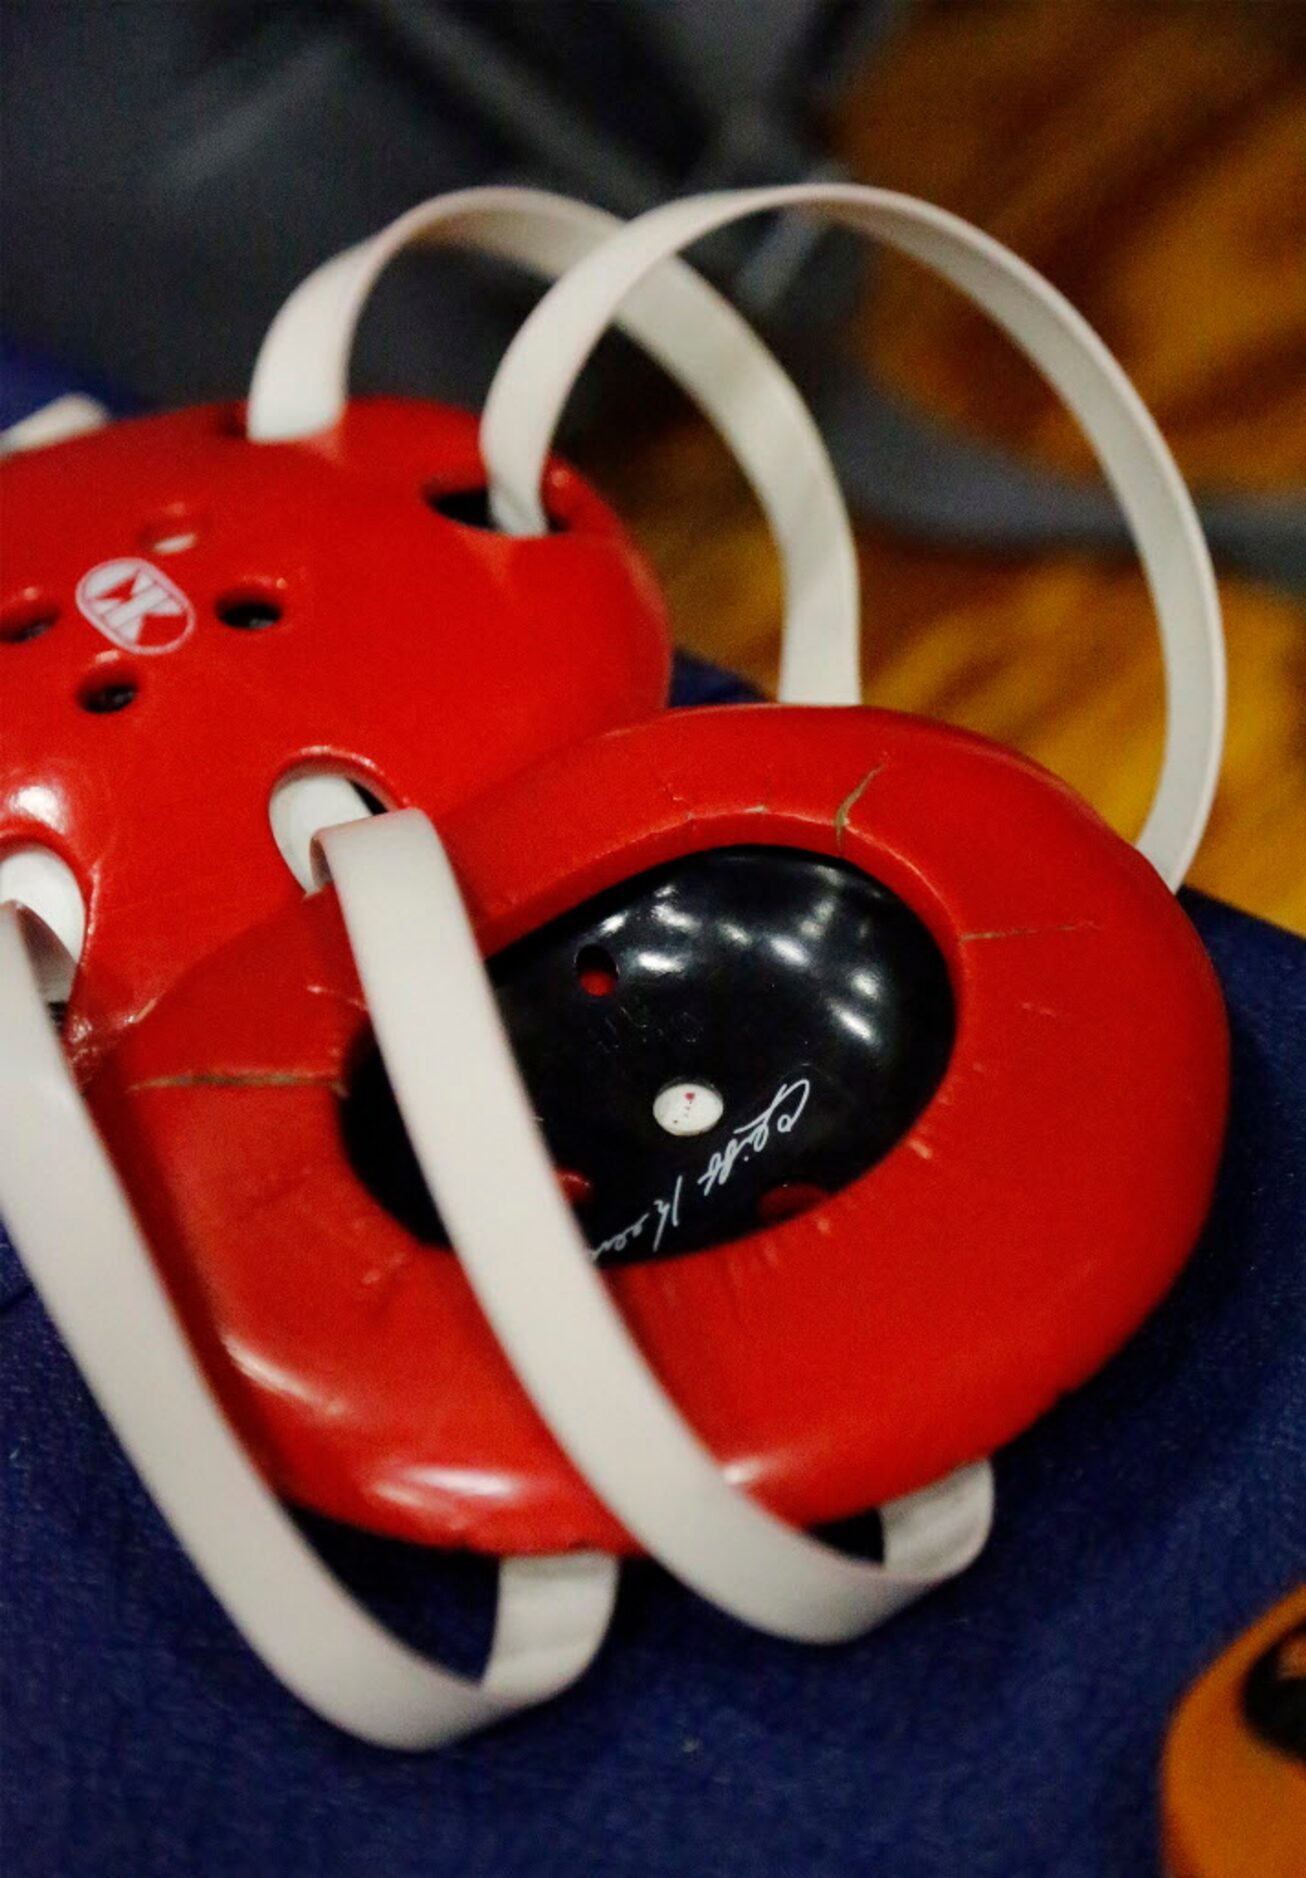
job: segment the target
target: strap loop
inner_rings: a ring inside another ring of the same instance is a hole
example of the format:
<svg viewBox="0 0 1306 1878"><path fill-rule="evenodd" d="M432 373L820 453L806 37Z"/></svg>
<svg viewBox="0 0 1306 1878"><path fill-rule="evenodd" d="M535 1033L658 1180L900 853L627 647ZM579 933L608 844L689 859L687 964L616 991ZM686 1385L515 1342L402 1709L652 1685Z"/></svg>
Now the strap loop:
<svg viewBox="0 0 1306 1878"><path fill-rule="evenodd" d="M859 581L854 541L839 486L819 432L795 387L741 316L683 262L652 266L622 309L618 323L675 379L715 425L733 452L766 513L782 562L788 636L806 647L807 682L821 691L857 692ZM451 194L418 205L377 235L324 263L293 292L272 323L256 363L247 406L247 434L260 443L314 436L338 423L346 404L348 359L358 319L380 271L405 245L418 240L469 246L514 260L551 280L597 249L623 225L605 212L547 192L489 187ZM555 374L547 359L529 406L548 401ZM531 488L537 492L544 459L541 454ZM547 532L539 509L532 532Z"/></svg>
<svg viewBox="0 0 1306 1878"><path fill-rule="evenodd" d="M539 478L569 390L598 338L638 283L669 255L743 216L785 209L815 211L883 241L939 273L991 316L1023 350L1078 418L1126 515L1159 620L1168 703L1165 750L1155 797L1137 845L1171 887L1179 886L1205 829L1217 780L1226 718L1224 651L1218 596L1205 542L1190 497L1158 429L1122 370L1090 327L1056 289L1001 245L951 214L906 196L851 184L804 184L701 196L664 205L630 223L551 290L526 320L500 365L486 404L481 436L495 514L505 528L528 535L543 530ZM813 608L787 621L780 696L792 702L859 703L856 663L839 657L837 682L828 682L823 634L844 629ZM790 465L782 454L775 460L777 483L760 495L770 514L784 500ZM721 382L730 391L738 384L728 358L721 358Z"/></svg>

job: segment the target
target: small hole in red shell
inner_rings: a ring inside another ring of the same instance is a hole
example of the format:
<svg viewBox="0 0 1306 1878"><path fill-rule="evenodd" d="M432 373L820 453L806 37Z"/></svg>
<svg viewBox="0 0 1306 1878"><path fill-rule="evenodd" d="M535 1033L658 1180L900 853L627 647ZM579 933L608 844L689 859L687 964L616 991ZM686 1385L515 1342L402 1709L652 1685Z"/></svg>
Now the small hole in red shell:
<svg viewBox="0 0 1306 1878"><path fill-rule="evenodd" d="M581 1207L593 1198L595 1184L585 1175L573 1169L557 1170L557 1180L567 1201L574 1207Z"/></svg>
<svg viewBox="0 0 1306 1878"><path fill-rule="evenodd" d="M82 710L95 715L114 715L132 705L139 694L139 683L128 667L100 668L84 681L77 694L77 700Z"/></svg>
<svg viewBox="0 0 1306 1878"><path fill-rule="evenodd" d="M29 594L0 612L0 643L9 644L24 643L41 637L55 625L61 611L57 604L44 595Z"/></svg>
<svg viewBox="0 0 1306 1878"><path fill-rule="evenodd" d="M502 533L491 514L487 487L479 486L450 489L431 484L423 492L423 497L429 507L438 514L462 527L484 532ZM569 524L550 511L547 516L550 535L565 532Z"/></svg>
<svg viewBox="0 0 1306 1878"><path fill-rule="evenodd" d="M277 624L282 619L283 607L280 598L268 588L258 588L250 586L224 594L217 601L215 610L219 619L229 627L246 632L260 632Z"/></svg>
<svg viewBox="0 0 1306 1878"><path fill-rule="evenodd" d="M615 991L618 981L618 973L614 960L604 948L596 945L586 945L579 953L576 960L577 979L581 987L590 997L608 997Z"/></svg>

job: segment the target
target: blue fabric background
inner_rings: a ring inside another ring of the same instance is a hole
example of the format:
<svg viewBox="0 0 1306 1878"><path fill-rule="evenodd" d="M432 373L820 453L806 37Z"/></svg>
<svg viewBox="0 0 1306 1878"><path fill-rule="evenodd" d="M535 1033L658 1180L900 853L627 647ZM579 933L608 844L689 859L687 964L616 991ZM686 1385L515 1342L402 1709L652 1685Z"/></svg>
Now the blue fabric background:
<svg viewBox="0 0 1306 1878"><path fill-rule="evenodd" d="M495 1878L685 1878L724 1870L798 1878L874 1873L889 1878L1122 1878L1156 1869L1155 1770L1166 1719L1182 1688L1226 1641L1302 1574L1306 1548L1306 943L1195 897L1187 902L1224 982L1235 1034L1234 1106L1226 1159L1210 1227L1171 1297L1104 1372L998 1457L998 1524L975 1569L870 1638L835 1650L807 1650L758 1637L711 1611L647 1564L628 1571L612 1637L592 1674L557 1704L437 1756L393 1756L352 1742L304 1712L245 1651L186 1563L116 1447L0 1234L0 1409L4 1412L0 1858L6 1878L207 1878L211 1874ZM491 1576L482 1561L439 1558L316 1524L312 1532L345 1574L404 1631L470 1669L488 1640ZM680 702L727 694L731 681L685 663L678 677Z"/></svg>

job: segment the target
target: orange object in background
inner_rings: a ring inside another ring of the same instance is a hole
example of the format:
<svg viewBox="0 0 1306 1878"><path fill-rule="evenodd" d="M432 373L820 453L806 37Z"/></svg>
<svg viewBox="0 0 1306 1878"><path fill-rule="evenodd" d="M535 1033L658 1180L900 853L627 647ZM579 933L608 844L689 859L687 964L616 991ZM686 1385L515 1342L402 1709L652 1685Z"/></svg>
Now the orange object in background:
<svg viewBox="0 0 1306 1878"><path fill-rule="evenodd" d="M1189 1690L1170 1729L1162 1769L1162 1800L1167 1878L1306 1878L1306 1584L1240 1637Z"/></svg>

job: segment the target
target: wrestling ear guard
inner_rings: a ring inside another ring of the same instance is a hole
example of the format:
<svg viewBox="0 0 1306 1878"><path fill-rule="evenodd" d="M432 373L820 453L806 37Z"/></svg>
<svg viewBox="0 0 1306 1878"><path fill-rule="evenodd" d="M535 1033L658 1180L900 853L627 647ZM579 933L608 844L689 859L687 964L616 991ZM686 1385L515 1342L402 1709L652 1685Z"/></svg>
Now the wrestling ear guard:
<svg viewBox="0 0 1306 1878"><path fill-rule="evenodd" d="M1200 1229L1221 1138L1228 1063L1219 990L1171 894L1202 831L1217 764L1224 706L1218 612L1203 543L1173 463L1120 371L1056 293L1001 249L942 213L881 192L836 186L700 199L653 212L577 263L528 320L492 388L482 432L493 513L546 548L539 477L556 416L587 349L630 291L663 308L665 254L739 213L815 206L915 252L996 314L1079 412L1134 529L1162 624L1170 710L1161 786L1137 853L1046 772L976 737L857 706L856 565L824 461L787 383L729 317L670 327L682 380L707 389L777 528L788 579L783 704L615 718L470 786L438 816L371 750L364 775L389 812L320 833L321 892L286 898L200 957L89 1063L94 1130L44 1017L18 917L2 925L0 1166L6 1214L42 1295L155 1496L234 1620L288 1686L343 1726L392 1745L444 1741L565 1685L593 1655L610 1609L616 1553L643 1548L726 1611L783 1637L831 1642L869 1628L976 1556L992 1513L988 1454L1099 1365L1164 1291ZM302 1543L231 1429L282 1493L376 1529L506 1554L494 1648L479 1685L423 1664L349 1601ZM313 276L278 318L255 375L250 435L314 438L339 418L349 330L372 273L403 236L392 231ZM880 1503L884 1562L844 1556L800 1528ZM314 830L311 809L298 820L296 872Z"/></svg>

